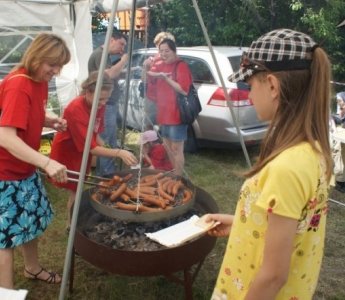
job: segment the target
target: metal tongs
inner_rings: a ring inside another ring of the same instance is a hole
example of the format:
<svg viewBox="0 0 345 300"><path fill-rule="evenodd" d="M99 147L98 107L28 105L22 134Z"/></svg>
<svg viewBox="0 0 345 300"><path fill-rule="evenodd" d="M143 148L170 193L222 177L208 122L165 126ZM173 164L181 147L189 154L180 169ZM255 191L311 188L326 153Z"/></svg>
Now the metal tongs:
<svg viewBox="0 0 345 300"><path fill-rule="evenodd" d="M79 177L77 178L73 178L67 177L68 181L78 183L80 179L80 173L75 171L67 170L67 174L75 175ZM100 176L86 175L84 176L92 179L96 179L102 181L106 181L106 182L111 180L111 178L99 177ZM98 184L100 183L84 180L84 184L92 185L94 186L103 187L104 189L104 185ZM166 175L175 171L175 169L173 169L163 173L163 176L167 176Z"/></svg>
<svg viewBox="0 0 345 300"><path fill-rule="evenodd" d="M78 176L78 178L72 178L68 177L67 180L71 182L75 182L78 183L80 179L80 173L75 171L69 170L67 170L66 173L69 174ZM111 178L99 177L100 176L87 175L87 174L84 176L92 179L96 179L102 181L107 181L111 180ZM92 185L95 186L104 187L104 186L96 182L95 182L84 180L84 184Z"/></svg>

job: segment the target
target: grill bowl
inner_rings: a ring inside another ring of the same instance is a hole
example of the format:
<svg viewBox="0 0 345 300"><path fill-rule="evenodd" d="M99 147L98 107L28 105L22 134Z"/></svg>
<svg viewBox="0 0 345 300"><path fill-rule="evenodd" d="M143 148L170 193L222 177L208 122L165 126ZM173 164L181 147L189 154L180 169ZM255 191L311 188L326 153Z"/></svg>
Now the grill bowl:
<svg viewBox="0 0 345 300"><path fill-rule="evenodd" d="M107 205L97 201L92 200L90 196L98 188L93 188L88 190L89 196L87 197L90 202L92 207L98 212L103 215L120 220L130 222L136 222L140 223L145 222L151 222L158 221L175 217L179 216L183 214L190 209L194 205L195 201L195 187L188 179L182 178L183 184L193 191L193 198L186 203L175 207L171 209L154 212L138 212L128 211L116 208L116 207ZM127 170L116 173L116 175L123 177L131 173L135 176L132 177L138 176L138 170ZM157 170L147 169L141 169L141 176L149 175L153 174L157 174L162 171Z"/></svg>

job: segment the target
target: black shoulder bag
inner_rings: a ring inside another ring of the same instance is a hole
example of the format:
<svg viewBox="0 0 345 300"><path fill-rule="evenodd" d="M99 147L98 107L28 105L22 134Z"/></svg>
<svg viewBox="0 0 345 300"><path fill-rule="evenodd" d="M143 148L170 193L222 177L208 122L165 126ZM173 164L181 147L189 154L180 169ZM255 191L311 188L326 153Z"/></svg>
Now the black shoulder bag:
<svg viewBox="0 0 345 300"><path fill-rule="evenodd" d="M179 109L181 122L183 124L192 124L195 120L201 111L202 109L198 95L198 94L192 82L189 88L189 91L187 95L184 95L180 93L176 92L177 98L177 104ZM176 82L176 75L177 67L181 60L175 64L174 74L173 78Z"/></svg>

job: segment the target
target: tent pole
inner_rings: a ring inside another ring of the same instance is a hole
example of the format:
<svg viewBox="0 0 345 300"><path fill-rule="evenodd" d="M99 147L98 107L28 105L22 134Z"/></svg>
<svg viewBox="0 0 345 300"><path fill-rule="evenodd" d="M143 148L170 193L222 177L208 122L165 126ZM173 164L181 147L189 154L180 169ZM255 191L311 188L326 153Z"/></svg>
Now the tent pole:
<svg viewBox="0 0 345 300"><path fill-rule="evenodd" d="M43 4L53 4L68 5L72 4L75 0L60 0L52 1L38 0L40 1L34 0L16 0L16 2L22 2Z"/></svg>
<svg viewBox="0 0 345 300"><path fill-rule="evenodd" d="M240 141L245 158L249 168L251 167L251 163L243 137L240 130L237 118L233 110L233 105L228 94L222 74L221 74L219 66L215 56L213 48L209 38L209 36L201 15L201 13L196 0L192 0L194 8L198 18L200 24L206 41L216 68L217 73L220 79L223 91L228 104L232 118L234 121L236 127L237 133L240 139Z"/></svg>
<svg viewBox="0 0 345 300"><path fill-rule="evenodd" d="M96 117L101 89L103 78L103 74L105 69L110 39L112 35L115 14L118 6L119 0L114 1L112 6L111 15L108 26L104 45L102 55L96 86L89 122L84 148L79 178L80 178L77 187L75 202L73 206L73 211L67 248L64 265L63 274L59 297L59 300L63 300L65 296L65 293L68 276L70 271L72 254L73 254L73 249L75 234L80 205L84 182L83 178L85 178L87 164L93 131L94 126Z"/></svg>
<svg viewBox="0 0 345 300"><path fill-rule="evenodd" d="M128 51L128 60L127 64L126 81L125 95L124 96L125 101L123 114L122 126L121 147L122 148L123 148L125 140L126 129L126 125L128 109L129 95L129 91L131 75L131 71L132 59L134 40L135 24L136 10L136 6L137 0L133 0L132 4L131 13L131 19L129 36ZM120 169L122 169L123 163L121 160L120 165Z"/></svg>

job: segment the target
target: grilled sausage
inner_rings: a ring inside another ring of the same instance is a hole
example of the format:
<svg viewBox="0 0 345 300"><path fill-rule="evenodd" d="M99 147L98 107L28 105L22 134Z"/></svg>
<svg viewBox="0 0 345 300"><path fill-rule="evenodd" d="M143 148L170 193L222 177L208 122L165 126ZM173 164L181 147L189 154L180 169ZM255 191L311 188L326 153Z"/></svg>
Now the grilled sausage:
<svg viewBox="0 0 345 300"><path fill-rule="evenodd" d="M134 174L130 173L128 174L124 177L122 179L123 182L126 182L130 180L133 176L133 175Z"/></svg>
<svg viewBox="0 0 345 300"><path fill-rule="evenodd" d="M154 195L157 190L157 188L156 187L146 186L138 186L139 192L142 193L153 195Z"/></svg>
<svg viewBox="0 0 345 300"><path fill-rule="evenodd" d="M126 189L127 188L127 184L126 183L122 183L119 187L119 188L111 192L110 199L111 201L115 201Z"/></svg>
<svg viewBox="0 0 345 300"><path fill-rule="evenodd" d="M130 196L123 192L119 197L121 199L125 202L129 202L130 200Z"/></svg>
<svg viewBox="0 0 345 300"><path fill-rule="evenodd" d="M108 181L102 181L98 184L104 184L108 186L109 187L111 187L122 181L122 178L117 175L114 175L113 178L112 178Z"/></svg>
<svg viewBox="0 0 345 300"><path fill-rule="evenodd" d="M173 197L164 191L162 187L159 187L158 190L159 197L160 195L161 197L169 200L169 201L173 201Z"/></svg>
<svg viewBox="0 0 345 300"><path fill-rule="evenodd" d="M191 200L193 195L192 193L193 192L188 189L185 189L183 193L184 195L183 199L182 200L183 205L185 203L186 203Z"/></svg>
<svg viewBox="0 0 345 300"><path fill-rule="evenodd" d="M140 198L144 200L143 201L152 205L158 206L159 207L163 209L166 207L166 204L161 198L154 196L142 194L141 193Z"/></svg>
<svg viewBox="0 0 345 300"><path fill-rule="evenodd" d="M178 182L175 180L171 180L171 182L167 185L167 189L166 192L171 195L173 194L173 189L174 185Z"/></svg>
<svg viewBox="0 0 345 300"><path fill-rule="evenodd" d="M162 186L163 190L164 191L168 193L169 187L171 184L175 183L175 180L170 177L169 180L165 181Z"/></svg>
<svg viewBox="0 0 345 300"><path fill-rule="evenodd" d="M117 202L116 205L119 208L125 210L133 211L146 212L156 212L161 210L162 209L149 207L142 205L130 204L119 202Z"/></svg>
<svg viewBox="0 0 345 300"><path fill-rule="evenodd" d="M158 180L157 184L159 185L157 186L162 185L166 182L172 179L170 178L172 177L167 176L165 177L164 177Z"/></svg>
<svg viewBox="0 0 345 300"><path fill-rule="evenodd" d="M141 177L140 179L140 183L143 183L152 179L155 175L156 174L152 175L146 175Z"/></svg>
<svg viewBox="0 0 345 300"><path fill-rule="evenodd" d="M135 199L137 198L137 191L135 190L133 190L127 187L125 191L126 194L130 196L130 198Z"/></svg>
<svg viewBox="0 0 345 300"><path fill-rule="evenodd" d="M179 189L183 187L183 184L181 180L179 180L173 185L172 190L172 195L175 196L176 196L179 190Z"/></svg>

